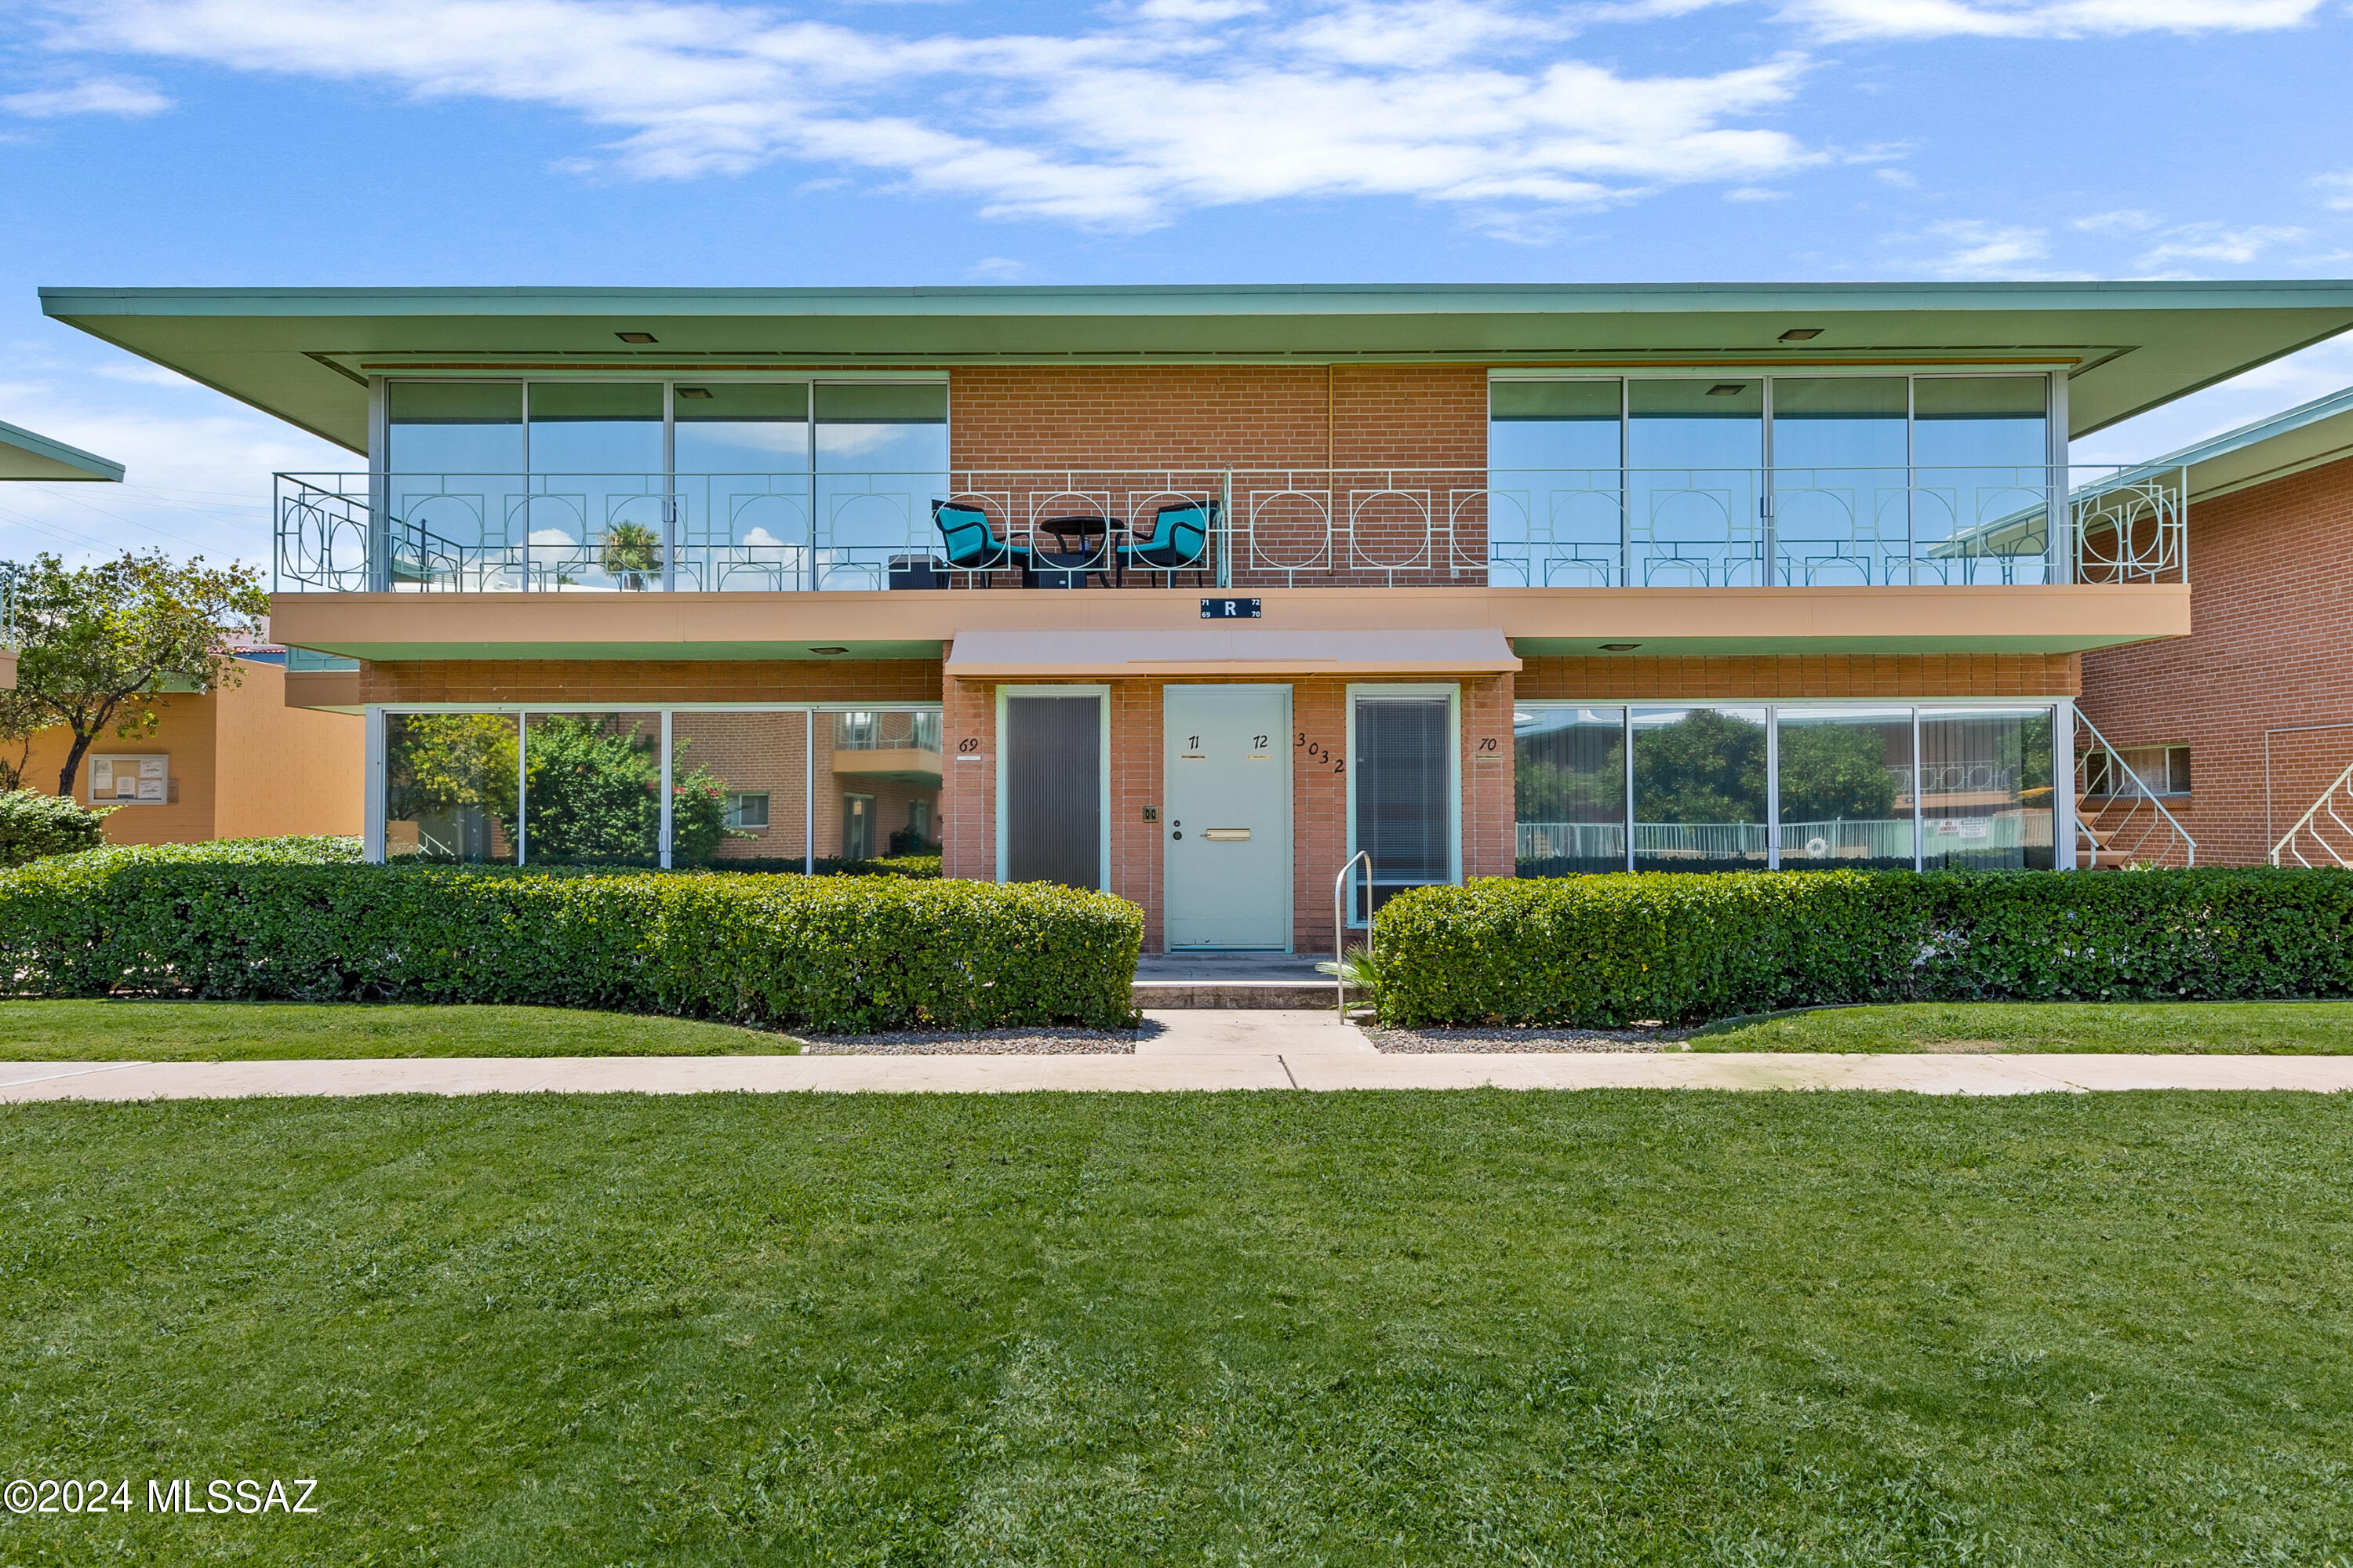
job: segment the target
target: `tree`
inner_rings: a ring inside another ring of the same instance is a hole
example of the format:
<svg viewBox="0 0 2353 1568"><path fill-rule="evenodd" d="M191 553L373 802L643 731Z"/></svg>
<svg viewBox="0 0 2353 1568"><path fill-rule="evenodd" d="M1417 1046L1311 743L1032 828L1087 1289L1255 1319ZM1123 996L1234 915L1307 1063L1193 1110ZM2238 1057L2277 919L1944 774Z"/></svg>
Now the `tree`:
<svg viewBox="0 0 2353 1568"><path fill-rule="evenodd" d="M224 650L235 635L251 630L269 604L258 573L248 567L207 567L200 557L177 566L161 553L125 553L120 559L68 569L56 556L43 555L16 578L16 622L19 643L17 695L47 725L66 726L73 738L58 778L58 795L70 797L82 758L103 732L127 738L152 736L159 724L157 706L167 691L208 691L239 683L233 657Z"/></svg>
<svg viewBox="0 0 2353 1568"><path fill-rule="evenodd" d="M1762 822L1766 816L1766 737L1763 725L1707 708L1694 708L1673 724L1636 733L1633 781L1641 821L1705 824Z"/></svg>
<svg viewBox="0 0 2353 1568"><path fill-rule="evenodd" d="M0 690L0 794L22 790L33 736L54 722L39 704L15 690Z"/></svg>
<svg viewBox="0 0 2353 1568"><path fill-rule="evenodd" d="M1898 776L1888 767L1886 741L1873 730L1841 723L1784 723L1779 731L1780 813L1783 822L1885 820L1892 815L1899 791Z"/></svg>

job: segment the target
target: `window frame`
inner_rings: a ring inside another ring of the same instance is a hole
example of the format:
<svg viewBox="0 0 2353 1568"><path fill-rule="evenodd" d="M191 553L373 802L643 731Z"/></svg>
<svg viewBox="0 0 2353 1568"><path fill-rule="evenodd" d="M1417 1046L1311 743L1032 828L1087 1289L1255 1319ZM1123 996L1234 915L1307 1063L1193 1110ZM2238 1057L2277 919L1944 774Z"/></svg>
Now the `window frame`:
<svg viewBox="0 0 2353 1568"><path fill-rule="evenodd" d="M1461 885L1462 879L1461 687L1460 683L1427 682L1419 683L1350 683L1345 689L1345 759L1348 771L1343 775L1346 827L1346 865L1354 890L1356 858L1359 852L1356 772L1358 763L1357 709L1360 697L1445 697L1447 701L1447 816L1448 874L1444 883L1416 885ZM1354 895L1347 898L1348 930L1366 929L1371 917L1357 918Z"/></svg>
<svg viewBox="0 0 2353 1568"><path fill-rule="evenodd" d="M994 826L994 877L998 884L1006 883L1008 871L1007 705L1010 698L1023 696L1094 696L1098 702L1098 889L1112 892L1112 732L1111 686L1107 683L1000 683L996 690L993 705L995 747L993 822Z"/></svg>

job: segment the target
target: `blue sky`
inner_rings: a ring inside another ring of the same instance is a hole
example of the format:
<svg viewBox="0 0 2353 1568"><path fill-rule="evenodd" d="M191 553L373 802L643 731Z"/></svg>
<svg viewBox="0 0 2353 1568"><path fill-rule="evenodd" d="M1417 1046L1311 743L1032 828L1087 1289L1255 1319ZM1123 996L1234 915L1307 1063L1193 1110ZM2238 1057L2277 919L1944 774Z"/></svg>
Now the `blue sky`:
<svg viewBox="0 0 2353 1568"><path fill-rule="evenodd" d="M1109 283L1345 281L1477 281L2353 276L2353 121L2340 111L2353 26L2348 0L1608 0L1546 5L1471 0L1126 0L1096 7L825 0L793 7L640 0L17 0L0 28L0 417L127 462L131 485L0 488L0 556L147 545L261 560L269 470L349 466L347 456L38 316L37 285ZM2353 382L2352 344L2324 345L2080 445L2086 461L2140 458Z"/></svg>

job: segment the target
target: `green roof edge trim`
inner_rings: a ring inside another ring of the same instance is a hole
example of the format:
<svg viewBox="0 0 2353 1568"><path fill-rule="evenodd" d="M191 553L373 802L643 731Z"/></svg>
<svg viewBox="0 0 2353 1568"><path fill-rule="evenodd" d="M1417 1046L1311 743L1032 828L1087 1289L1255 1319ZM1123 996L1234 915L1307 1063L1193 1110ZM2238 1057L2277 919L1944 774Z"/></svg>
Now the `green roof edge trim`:
<svg viewBox="0 0 2353 1568"><path fill-rule="evenodd" d="M80 471L77 474L47 476L66 481L79 477L90 480L119 482L124 480L125 465L7 423L0 421L0 444L29 456Z"/></svg>

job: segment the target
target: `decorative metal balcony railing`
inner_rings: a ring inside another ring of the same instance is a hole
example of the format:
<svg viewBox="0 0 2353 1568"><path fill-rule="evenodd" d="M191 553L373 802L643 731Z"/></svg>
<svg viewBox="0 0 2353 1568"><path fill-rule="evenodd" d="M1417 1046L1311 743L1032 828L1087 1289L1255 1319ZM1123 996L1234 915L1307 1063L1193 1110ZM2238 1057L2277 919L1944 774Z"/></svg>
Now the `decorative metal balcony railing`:
<svg viewBox="0 0 2353 1568"><path fill-rule="evenodd" d="M2031 468L1962 469L1379 470L720 474L279 474L276 488L276 580L280 590L440 592L728 590L806 591L924 587L1085 586L1195 580L1214 587L1468 585L1615 588L2186 581L2187 544L2181 474ZM1039 571L956 566L934 516L940 503L979 510L993 537ZM1155 541L1162 512L1194 507L1211 523L1202 550L1173 567L1122 554L1120 545Z"/></svg>

